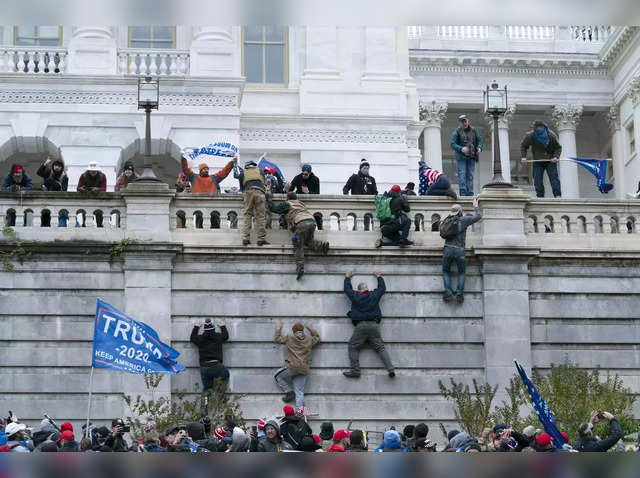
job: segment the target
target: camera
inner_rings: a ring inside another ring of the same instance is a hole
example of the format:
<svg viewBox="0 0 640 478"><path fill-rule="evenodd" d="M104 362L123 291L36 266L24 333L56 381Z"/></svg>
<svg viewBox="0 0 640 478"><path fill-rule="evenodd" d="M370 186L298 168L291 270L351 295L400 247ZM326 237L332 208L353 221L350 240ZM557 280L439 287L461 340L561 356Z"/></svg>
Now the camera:
<svg viewBox="0 0 640 478"><path fill-rule="evenodd" d="M112 427L119 427L122 429L122 433L126 433L130 432L130 426L126 425L122 419L116 419L112 421Z"/></svg>

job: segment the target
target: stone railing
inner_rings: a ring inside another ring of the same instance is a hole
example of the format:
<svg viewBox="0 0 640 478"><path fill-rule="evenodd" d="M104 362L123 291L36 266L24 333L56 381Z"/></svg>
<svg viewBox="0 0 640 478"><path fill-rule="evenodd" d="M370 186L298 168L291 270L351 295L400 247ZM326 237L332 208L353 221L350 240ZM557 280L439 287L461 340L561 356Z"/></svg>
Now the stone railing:
<svg viewBox="0 0 640 478"><path fill-rule="evenodd" d="M149 49L120 49L118 52L118 70L120 74L128 75L173 76L184 76L189 74L189 61L190 55L188 50L171 50Z"/></svg>
<svg viewBox="0 0 640 478"><path fill-rule="evenodd" d="M489 26L484 26L472 25L454 26L448 25L450 26L438 26L438 36L443 39L463 40L466 39L486 39L489 35Z"/></svg>
<svg viewBox="0 0 640 478"><path fill-rule="evenodd" d="M85 240L116 241L126 237L135 238L141 229L149 233L151 239L163 237L173 241L191 245L239 246L243 220L243 206L241 195L216 196L177 194L167 191L159 195L140 193L102 193L95 195L72 193L30 192L19 194L0 192L0 227L11 226L24 240ZM468 236L468 245L472 247L485 245L487 235L500 234L500 228L510 229L509 234L521 237L520 243L543 248L566 247L584 248L595 247L600 243L619 245L625 248L637 248L640 232L640 201L587 200L581 201L532 199L525 196L510 198L480 197L480 204L487 220L474 225ZM320 235L339 247L370 248L380 234L380 225L375 215L372 197L316 196L304 200L318 224ZM439 221L447 215L452 201L444 198L411 197L410 201L412 226L411 236L417 245L429 248L443 245L438 231ZM288 243L288 233L281 228L278 215L272 214L269 220L269 237L274 237L274 243ZM471 200L459 200L467 212L471 212ZM156 215L150 225L147 210ZM484 226L495 218L497 226ZM285 198L275 197L276 202Z"/></svg>
<svg viewBox="0 0 640 478"><path fill-rule="evenodd" d="M0 73L44 74L59 74L65 72L67 51L65 48L45 47L32 47L0 46Z"/></svg>

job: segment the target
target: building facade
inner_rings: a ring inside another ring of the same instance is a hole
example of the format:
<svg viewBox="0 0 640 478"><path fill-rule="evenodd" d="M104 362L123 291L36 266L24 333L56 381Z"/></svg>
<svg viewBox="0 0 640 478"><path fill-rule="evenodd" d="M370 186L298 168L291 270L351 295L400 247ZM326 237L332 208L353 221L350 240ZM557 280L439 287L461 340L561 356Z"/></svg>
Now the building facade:
<svg viewBox="0 0 640 478"><path fill-rule="evenodd" d="M32 176L46 154L60 154L67 164L71 190L90 161L98 161L107 176L110 191L125 160L141 165L145 131L143 114L136 109L137 76L148 75L161 77L160 108L152 116L152 152L157 173L171 185L179 171L180 150L226 139L240 146L242 161L266 153L291 178L307 162L322 180L322 193L338 194L363 157L371 161L371 172L384 189L394 183L416 182L417 162L421 156L456 180L449 140L459 114L467 113L486 141L476 176L476 192L491 176L491 127L482 114L483 90L493 80L508 87L510 109L498 125L505 176L526 190L532 190L530 167L519 164L519 143L534 119L544 119L559 136L566 155L613 158L608 176L613 178L617 199L636 192L640 169L635 150L640 86L640 34L635 27L455 26L374 27L251 26L247 27L134 26L40 27L3 26L0 53L0 158L4 173L14 161L24 163ZM570 198L597 196L592 175L565 161L561 165L563 196ZM230 177L222 188L235 185Z"/></svg>

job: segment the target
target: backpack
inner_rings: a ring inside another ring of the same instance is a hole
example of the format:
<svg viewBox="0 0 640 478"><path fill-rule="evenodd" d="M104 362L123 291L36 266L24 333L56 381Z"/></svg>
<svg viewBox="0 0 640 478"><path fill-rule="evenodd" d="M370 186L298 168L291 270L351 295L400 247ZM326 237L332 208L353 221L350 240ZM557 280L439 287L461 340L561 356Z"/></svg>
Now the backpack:
<svg viewBox="0 0 640 478"><path fill-rule="evenodd" d="M446 240L449 239L453 239L459 232L459 224L460 224L458 215L450 215L440 222L439 231L441 237Z"/></svg>
<svg viewBox="0 0 640 478"><path fill-rule="evenodd" d="M375 200L374 199L376 218L381 221L391 219L395 219L395 216L391 213L390 204L392 198L381 195L376 195Z"/></svg>
<svg viewBox="0 0 640 478"><path fill-rule="evenodd" d="M306 421L302 419L300 419L294 422L289 422L284 426L285 430L282 435L282 439L287 442L296 450L301 450L306 437L312 437L310 428Z"/></svg>

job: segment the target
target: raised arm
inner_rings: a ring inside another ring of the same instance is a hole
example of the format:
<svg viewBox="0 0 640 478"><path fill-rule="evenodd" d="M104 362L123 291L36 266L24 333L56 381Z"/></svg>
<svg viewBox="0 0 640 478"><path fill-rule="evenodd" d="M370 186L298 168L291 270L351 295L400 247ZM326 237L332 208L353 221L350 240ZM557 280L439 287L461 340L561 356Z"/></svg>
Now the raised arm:
<svg viewBox="0 0 640 478"><path fill-rule="evenodd" d="M230 173L234 167L234 163L235 162L231 161L224 165L226 166L211 176L213 176L219 178L222 180L226 178Z"/></svg>

